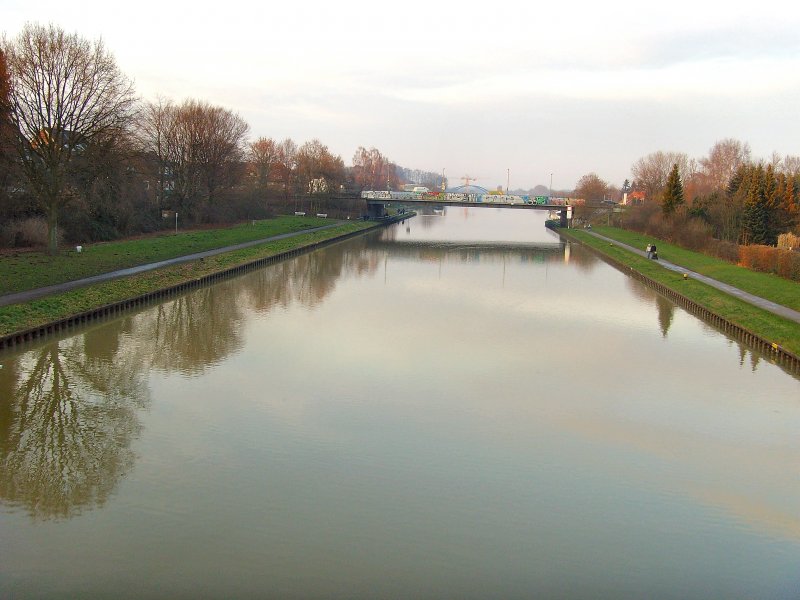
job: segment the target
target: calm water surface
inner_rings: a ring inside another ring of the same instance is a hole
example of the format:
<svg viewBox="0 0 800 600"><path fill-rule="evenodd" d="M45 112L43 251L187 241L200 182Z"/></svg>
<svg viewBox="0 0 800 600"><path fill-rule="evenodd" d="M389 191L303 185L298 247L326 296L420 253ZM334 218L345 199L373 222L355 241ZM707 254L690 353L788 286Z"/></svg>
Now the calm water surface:
<svg viewBox="0 0 800 600"><path fill-rule="evenodd" d="M446 214L422 215L391 228L228 281L15 354L0 354L0 598L236 598L800 598L800 381L576 246L565 245L543 227L544 215L531 211L448 208Z"/></svg>

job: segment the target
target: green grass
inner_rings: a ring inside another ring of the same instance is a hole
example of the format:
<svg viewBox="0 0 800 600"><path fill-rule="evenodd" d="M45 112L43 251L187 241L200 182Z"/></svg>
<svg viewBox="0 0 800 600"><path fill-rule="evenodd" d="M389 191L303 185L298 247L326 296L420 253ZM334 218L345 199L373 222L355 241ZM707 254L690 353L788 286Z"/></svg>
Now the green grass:
<svg viewBox="0 0 800 600"><path fill-rule="evenodd" d="M641 233L612 227L596 227L593 231L643 250L650 241L657 244L659 258L666 260L717 280L734 286L750 293L796 310L800 310L800 283L789 280L770 273L763 273L735 265L723 260L677 246Z"/></svg>
<svg viewBox="0 0 800 600"><path fill-rule="evenodd" d="M565 233L615 260L680 293L711 311L742 327L770 341L778 344L796 355L800 355L800 324L783 318L756 307L696 280L690 279L684 280L681 274L671 271L660 266L655 262L634 254L629 251L593 236L581 230L571 229ZM644 247L649 240L658 244L659 257L680 264L672 254L670 245L664 244L666 254L662 255L662 246L657 240L647 239L643 245L631 237L620 236L619 240L637 247ZM597 227L596 231L605 235L610 229ZM702 272L686 264L687 268ZM788 284L797 285L787 281Z"/></svg>
<svg viewBox="0 0 800 600"><path fill-rule="evenodd" d="M0 307L0 336L39 326L108 304L166 288L269 256L375 226L373 222L341 222L338 227L317 232L302 234L294 237L217 255L200 260L167 267L120 279L110 281L24 303Z"/></svg>
<svg viewBox="0 0 800 600"><path fill-rule="evenodd" d="M83 278L99 274L235 244L332 224L331 220L312 217L282 216L271 219L258 221L226 228L162 234L144 238L94 244L83 247L83 252L79 254L73 248L61 250L59 254L51 256L41 252L18 252L0 256L0 295L28 290Z"/></svg>

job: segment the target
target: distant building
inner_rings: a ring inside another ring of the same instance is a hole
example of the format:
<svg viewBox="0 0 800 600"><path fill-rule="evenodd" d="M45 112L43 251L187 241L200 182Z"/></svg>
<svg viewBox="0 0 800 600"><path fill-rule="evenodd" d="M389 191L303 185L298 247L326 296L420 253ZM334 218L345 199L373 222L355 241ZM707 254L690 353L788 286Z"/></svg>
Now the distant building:
<svg viewBox="0 0 800 600"><path fill-rule="evenodd" d="M633 205L642 204L645 199L645 195L644 191L635 191L631 192L626 192L623 196L622 205Z"/></svg>

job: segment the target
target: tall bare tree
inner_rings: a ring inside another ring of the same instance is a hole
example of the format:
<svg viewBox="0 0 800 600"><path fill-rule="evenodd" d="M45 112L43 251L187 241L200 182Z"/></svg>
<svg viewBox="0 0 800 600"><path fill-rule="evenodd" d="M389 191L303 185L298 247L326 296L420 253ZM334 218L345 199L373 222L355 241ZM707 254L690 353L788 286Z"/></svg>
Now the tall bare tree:
<svg viewBox="0 0 800 600"><path fill-rule="evenodd" d="M0 47L0 200L5 200L5 192L11 182L13 161L13 142L14 138L11 117L10 82L8 74L6 55Z"/></svg>
<svg viewBox="0 0 800 600"><path fill-rule="evenodd" d="M136 136L139 143L139 148L145 156L146 168L153 182L157 207L161 208L165 207L165 197L172 187L171 164L173 153L175 118L176 109L172 102L160 97L157 101L146 103L141 112L141 118L136 131Z"/></svg>
<svg viewBox="0 0 800 600"><path fill-rule="evenodd" d="M608 193L609 194L610 187L608 183L600 178L596 173L590 173L581 177L576 186L575 194L587 201L603 201Z"/></svg>
<svg viewBox="0 0 800 600"><path fill-rule="evenodd" d="M730 138L728 138L715 143L709 151L708 156L699 160L701 175L706 184L705 193L725 190L739 167L751 162L751 153L749 144Z"/></svg>
<svg viewBox="0 0 800 600"><path fill-rule="evenodd" d="M398 184L398 178L395 165L378 150L374 148L367 150L363 147L359 147L353 158L353 174L356 185L362 189L371 189L380 190L388 188L396 188Z"/></svg>
<svg viewBox="0 0 800 600"><path fill-rule="evenodd" d="M247 159L249 175L255 188L262 192L267 190L268 184L271 183L275 168L279 160L279 153L278 146L273 138L267 138L262 136L248 145L247 154Z"/></svg>
<svg viewBox="0 0 800 600"><path fill-rule="evenodd" d="M333 155L328 148L317 139L305 143L298 149L297 156L298 182L301 189L304 193L328 192L336 189L345 181L345 173L344 164L340 156Z"/></svg>
<svg viewBox="0 0 800 600"><path fill-rule="evenodd" d="M68 172L74 157L88 145L105 136L114 136L126 128L135 110L135 97L132 83L119 69L113 57L105 48L101 40L89 41L51 25L28 24L5 48L11 84L11 117L16 136L16 143L27 180L47 217L48 227L48 250L54 254L57 249L58 211L69 199Z"/></svg>
<svg viewBox="0 0 800 600"><path fill-rule="evenodd" d="M1 47L0 49L0 160L3 164L9 158L11 142L13 138L11 124L11 109L10 82L8 72L6 56Z"/></svg>
<svg viewBox="0 0 800 600"><path fill-rule="evenodd" d="M188 100L180 105L161 99L145 106L140 133L141 148L150 156L152 173L157 185L157 191L163 207L165 198L169 195L174 196L173 207L196 212L198 204L203 200L211 204L216 203L219 190L236 182L244 160L245 140L249 127L240 116L225 108L194 100Z"/></svg>
<svg viewBox="0 0 800 600"><path fill-rule="evenodd" d="M278 162L277 166L278 176L278 181L282 184L284 195L288 196L295 192L296 181L297 177L297 154L298 150L296 144L291 138L287 138L278 145Z"/></svg>
<svg viewBox="0 0 800 600"><path fill-rule="evenodd" d="M673 165L677 164L681 178L686 180L692 177L697 169L696 162L688 157L685 153L657 151L639 159L632 167L631 171L635 181L636 188L645 192L646 200L656 200L664 190Z"/></svg>
<svg viewBox="0 0 800 600"><path fill-rule="evenodd" d="M182 106L182 115L190 120L189 127L195 131L197 145L197 157L201 174L209 202L214 203L219 188L230 185L236 181L243 162L245 140L250 126L237 114L225 108L203 102L189 101Z"/></svg>

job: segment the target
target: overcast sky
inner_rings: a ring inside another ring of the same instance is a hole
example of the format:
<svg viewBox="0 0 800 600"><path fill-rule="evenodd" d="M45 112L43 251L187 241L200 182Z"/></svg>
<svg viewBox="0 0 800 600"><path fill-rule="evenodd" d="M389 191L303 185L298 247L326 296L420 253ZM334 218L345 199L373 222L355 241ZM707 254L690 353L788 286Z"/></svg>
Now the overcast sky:
<svg viewBox="0 0 800 600"><path fill-rule="evenodd" d="M717 140L732 137L750 143L755 158L800 153L800 9L796 2L764 0L758 3L681 0L666 2L561 0L547 3L496 1L475 4L413 0L398 3L314 0L257 3L238 0L211 3L142 0L117 4L104 1L2 0L2 30L12 38L27 21L53 24L91 39L102 37L143 98L201 99L236 111L251 125L251 137L293 138L298 144L316 137L350 164L357 146L375 147L401 166L446 173L452 186L465 174L487 188L505 184L509 168L512 188L549 185L552 172L554 189L572 188L581 176L592 171L619 187L637 158L658 150L683 152L701 158Z"/></svg>

